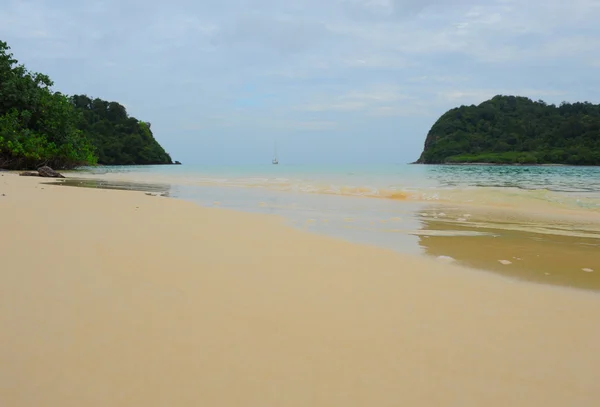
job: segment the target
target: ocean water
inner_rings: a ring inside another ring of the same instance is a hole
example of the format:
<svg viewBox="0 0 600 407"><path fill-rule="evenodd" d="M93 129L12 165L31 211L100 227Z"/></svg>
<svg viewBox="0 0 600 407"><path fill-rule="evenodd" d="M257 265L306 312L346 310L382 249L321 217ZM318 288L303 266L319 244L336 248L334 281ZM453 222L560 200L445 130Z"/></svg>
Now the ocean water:
<svg viewBox="0 0 600 407"><path fill-rule="evenodd" d="M278 215L295 227L360 243L375 245L406 253L425 255L444 262L453 262L522 279L600 290L600 167L542 166L494 166L476 165L454 166L386 165L363 167L305 167L268 164L248 167L162 166L100 167L83 169L70 173L71 178L86 180L88 186L141 189L195 202L201 205Z"/></svg>
<svg viewBox="0 0 600 407"><path fill-rule="evenodd" d="M272 165L237 167L165 166L119 166L84 169L85 173L105 176L105 178L149 182L158 182L175 185L259 188L291 192L382 198L404 200L451 201L464 199L478 202L476 193L491 193L501 203L512 198L523 200L543 200L565 206L600 209L600 167L544 166L492 166L476 165L454 166L394 165L362 167L298 167L281 165Z"/></svg>

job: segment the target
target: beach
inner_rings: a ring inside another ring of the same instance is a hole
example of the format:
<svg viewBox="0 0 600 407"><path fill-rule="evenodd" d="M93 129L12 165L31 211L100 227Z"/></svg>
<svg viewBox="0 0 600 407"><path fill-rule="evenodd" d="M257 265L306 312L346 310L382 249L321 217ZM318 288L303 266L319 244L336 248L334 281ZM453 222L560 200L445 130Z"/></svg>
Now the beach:
<svg viewBox="0 0 600 407"><path fill-rule="evenodd" d="M37 406L345 406L593 406L600 400L600 295L594 292L527 282L398 253L379 247L358 244L291 228L278 216L237 212L139 192L62 187L44 184L44 180L2 174L0 185L0 405L14 407Z"/></svg>
<svg viewBox="0 0 600 407"><path fill-rule="evenodd" d="M589 290L600 291L600 221L600 168L563 166L464 166L432 165L328 166L258 165L213 167L198 164L182 166L113 166L82 169L68 174L68 179L58 185L138 190L193 202L204 207L223 208L244 212L276 215L295 228L352 242L385 248L403 254L420 255L523 280Z"/></svg>

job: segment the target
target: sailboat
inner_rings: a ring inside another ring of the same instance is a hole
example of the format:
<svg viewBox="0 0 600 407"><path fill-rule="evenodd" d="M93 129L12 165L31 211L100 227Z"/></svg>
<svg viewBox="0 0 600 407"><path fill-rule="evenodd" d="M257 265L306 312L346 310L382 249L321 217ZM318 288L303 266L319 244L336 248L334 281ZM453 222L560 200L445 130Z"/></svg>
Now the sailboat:
<svg viewBox="0 0 600 407"><path fill-rule="evenodd" d="M275 142L274 151L274 158L272 160L272 164L276 165L280 162L278 162L277 153L277 146Z"/></svg>

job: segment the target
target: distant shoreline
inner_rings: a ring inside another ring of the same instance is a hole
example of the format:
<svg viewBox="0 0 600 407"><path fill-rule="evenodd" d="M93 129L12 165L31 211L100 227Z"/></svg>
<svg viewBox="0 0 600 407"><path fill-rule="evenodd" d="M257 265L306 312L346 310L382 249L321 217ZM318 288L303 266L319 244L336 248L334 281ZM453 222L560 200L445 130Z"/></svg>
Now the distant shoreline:
<svg viewBox="0 0 600 407"><path fill-rule="evenodd" d="M484 162L462 163L428 163L412 162L411 165L433 165L456 166L467 166L471 165L476 166L535 166L558 167L575 166L582 167L586 167L586 165L578 165L560 164L550 164L516 163L488 163ZM598 166L587 165L591 167L596 167Z"/></svg>

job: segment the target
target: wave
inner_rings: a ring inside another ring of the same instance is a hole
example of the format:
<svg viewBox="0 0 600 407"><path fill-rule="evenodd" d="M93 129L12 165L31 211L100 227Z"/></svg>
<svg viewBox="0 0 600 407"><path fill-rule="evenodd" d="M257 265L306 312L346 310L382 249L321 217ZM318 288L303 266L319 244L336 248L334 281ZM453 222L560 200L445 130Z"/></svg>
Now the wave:
<svg viewBox="0 0 600 407"><path fill-rule="evenodd" d="M413 186L391 185L386 186L376 185L347 185L348 179L340 179L333 182L326 180L310 180L281 177L252 176L244 177L197 176L192 174L180 175L136 172L99 174L83 173L73 175L77 177L106 179L123 182L135 182L158 183L196 187L206 187L248 188L308 194L333 195L345 197L372 198L396 201L430 202L449 204L464 204L523 209L566 209L600 213L600 192L581 193L554 191L548 188L529 189L511 186Z"/></svg>

